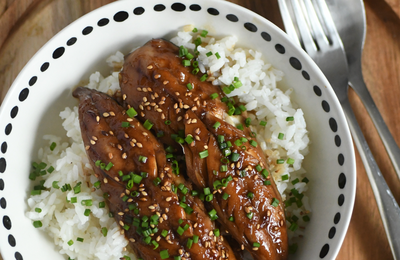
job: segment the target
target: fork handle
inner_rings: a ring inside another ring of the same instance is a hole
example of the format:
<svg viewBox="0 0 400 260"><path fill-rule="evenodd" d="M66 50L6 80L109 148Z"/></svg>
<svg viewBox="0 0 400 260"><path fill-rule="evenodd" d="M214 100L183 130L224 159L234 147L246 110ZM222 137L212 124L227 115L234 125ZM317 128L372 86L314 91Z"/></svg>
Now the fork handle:
<svg viewBox="0 0 400 260"><path fill-rule="evenodd" d="M350 85L356 92L362 101L370 116L378 132L387 152L399 179L400 179L400 149L389 130L369 92L363 79L361 69L350 73ZM364 89L367 91L360 91Z"/></svg>
<svg viewBox="0 0 400 260"><path fill-rule="evenodd" d="M341 102L343 108L346 115L353 138L365 167L366 172L370 181L377 203L378 207L393 255L395 260L400 260L400 209L383 176L375 160L365 139L351 107L348 99L342 99Z"/></svg>

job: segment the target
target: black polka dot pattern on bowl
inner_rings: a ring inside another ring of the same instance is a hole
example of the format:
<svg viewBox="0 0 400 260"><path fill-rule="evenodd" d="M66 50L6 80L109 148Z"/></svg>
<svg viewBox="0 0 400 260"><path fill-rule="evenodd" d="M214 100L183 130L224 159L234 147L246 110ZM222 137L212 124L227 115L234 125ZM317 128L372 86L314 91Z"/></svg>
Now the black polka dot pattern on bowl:
<svg viewBox="0 0 400 260"><path fill-rule="evenodd" d="M96 21L83 27L68 38L64 40L64 44L60 45L48 54L48 58L37 65L38 74L32 75L26 85L22 87L19 93L17 102L9 112L9 121L3 130L6 136L11 135L13 127L12 122L20 114L22 106L18 106L29 98L30 91L35 91L35 86L39 81L41 73L48 73L50 67L54 63L61 62L63 56L69 54L67 49L79 44L79 37L89 37L92 32L96 30L100 30L111 23L121 24L130 19L131 15L138 17L148 14L151 15L166 11L170 11L178 13L189 12L204 12L210 16L217 16L222 15L228 22L239 25L238 30L245 30L249 33L256 35L265 41L266 44L273 44L274 49L281 55L287 55L285 46L280 42L276 42L267 31L263 31L250 21L246 21L236 14L232 13L224 13L224 10L198 4L187 5L183 2L175 2L171 6L167 6L160 1L160 3L147 10L141 5L129 10L121 10L105 17L98 17ZM336 147L340 147L342 143L342 139L338 133L339 126L335 118L329 115L331 111L330 106L327 100L323 99L324 93L324 88L316 85L310 85L309 92L321 99L321 109L327 113L329 118L327 123L335 136L333 141ZM327 241L321 241L321 248L319 252L319 258L324 259L329 253L330 248L329 241L335 237L337 229L336 227L340 222L342 213L338 212L333 217L333 222L327 234ZM4 190L6 186L3 176L10 174L7 170L7 159L6 157L9 144L4 140L0 147L0 191ZM0 211L3 227L11 233L2 235L7 235L8 245L13 248L17 248L18 240L12 232L13 227L12 222L9 216ZM343 193L343 189L345 189L347 180L346 173L342 172L338 173L337 184L341 191L337 198L338 207L342 207L346 203L346 199ZM298 57L288 57L287 61L293 69L301 73L303 79L307 81L311 80L309 73L303 67ZM0 209L6 210L7 206L7 198L2 197L0 192ZM337 162L340 166L345 165L346 159L342 153L337 155ZM21 253L17 251L13 251L16 260L23 260Z"/></svg>

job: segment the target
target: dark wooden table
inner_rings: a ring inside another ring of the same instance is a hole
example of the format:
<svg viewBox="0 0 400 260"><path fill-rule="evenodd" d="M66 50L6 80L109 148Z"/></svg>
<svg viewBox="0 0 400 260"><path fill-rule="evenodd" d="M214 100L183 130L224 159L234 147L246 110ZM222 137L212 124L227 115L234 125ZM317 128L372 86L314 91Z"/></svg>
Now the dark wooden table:
<svg viewBox="0 0 400 260"><path fill-rule="evenodd" d="M114 0L0 0L0 103L19 72L36 51L41 47L54 35L70 23L86 13ZM363 59L363 70L366 83L375 101L397 142L400 144L400 0L365 0L368 30ZM389 247L373 194L361 160L357 153L357 193L354 210L349 229L337 259L342 260L388 260L393 259ZM384 148L375 129L362 104L354 92L350 91L351 102L358 120L374 155L396 199L400 202L400 183L385 152ZM229 0L251 10L265 17L283 28L276 0Z"/></svg>

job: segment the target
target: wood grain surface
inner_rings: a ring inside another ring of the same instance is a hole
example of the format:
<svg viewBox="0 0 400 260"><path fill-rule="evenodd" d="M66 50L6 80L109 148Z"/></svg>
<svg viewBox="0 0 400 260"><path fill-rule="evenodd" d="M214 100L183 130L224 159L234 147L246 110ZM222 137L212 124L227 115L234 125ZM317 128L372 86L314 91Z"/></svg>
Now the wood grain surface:
<svg viewBox="0 0 400 260"><path fill-rule="evenodd" d="M0 0L0 104L12 83L22 68L35 53L40 48L54 35L66 26L88 12L114 0ZM400 47L400 0L365 0L365 4L367 16L367 35L363 57L363 71L366 83L376 104L394 137L400 143ZM373 194L361 160L357 152L357 192L354 210L349 229L337 259L342 260L393 260ZM353 108L375 158L396 199L400 203L400 183L393 169L380 139L364 107L354 92L350 90L350 97ZM265 17L283 28L276 0L229 0L243 6Z"/></svg>

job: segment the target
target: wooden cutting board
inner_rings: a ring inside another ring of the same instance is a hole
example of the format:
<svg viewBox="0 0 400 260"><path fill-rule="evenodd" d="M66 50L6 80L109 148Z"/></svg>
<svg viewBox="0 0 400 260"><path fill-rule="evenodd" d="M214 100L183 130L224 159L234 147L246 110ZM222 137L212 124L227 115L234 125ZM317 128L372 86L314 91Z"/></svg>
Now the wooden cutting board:
<svg viewBox="0 0 400 260"><path fill-rule="evenodd" d="M54 35L70 23L86 13L114 0L0 0L0 102L2 101L8 89L19 72L37 50L41 47ZM400 0L365 0L365 4L367 16L368 32L363 57L363 69L365 80L378 108L381 112L396 140L400 144L400 13ZM353 215L348 232L338 256L337 260L375 260L379 259L388 260L393 259L390 250L372 191L359 155L357 153L357 193ZM375 129L362 104L354 92L350 90L350 99L358 120L379 166L391 189L396 199L400 202L400 183L385 152L384 148ZM256 12L283 28L276 0L229 0Z"/></svg>

